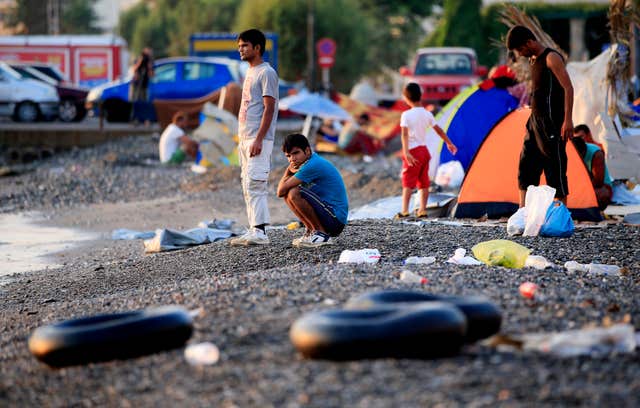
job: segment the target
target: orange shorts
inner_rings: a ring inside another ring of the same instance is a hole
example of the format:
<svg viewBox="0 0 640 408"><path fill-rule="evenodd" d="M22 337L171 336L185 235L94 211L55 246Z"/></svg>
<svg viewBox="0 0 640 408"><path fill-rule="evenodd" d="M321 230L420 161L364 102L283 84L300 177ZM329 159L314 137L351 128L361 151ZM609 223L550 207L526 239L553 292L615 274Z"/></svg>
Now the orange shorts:
<svg viewBox="0 0 640 408"><path fill-rule="evenodd" d="M401 177L403 188L416 188L420 189L429 188L430 182L428 171L429 171L430 154L426 146L418 146L409 150L410 153L417 161L417 163L411 167L403 156L403 161Z"/></svg>

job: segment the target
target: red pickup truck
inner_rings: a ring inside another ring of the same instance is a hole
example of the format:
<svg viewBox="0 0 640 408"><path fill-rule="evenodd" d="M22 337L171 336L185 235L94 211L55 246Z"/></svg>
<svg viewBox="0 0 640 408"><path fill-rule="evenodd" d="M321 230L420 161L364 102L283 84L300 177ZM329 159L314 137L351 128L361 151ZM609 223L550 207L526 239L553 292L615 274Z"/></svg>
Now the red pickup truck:
<svg viewBox="0 0 640 408"><path fill-rule="evenodd" d="M414 58L411 68L405 66L400 68L400 74L406 77L406 82L414 82L420 85L422 89L422 101L425 105L430 103L444 105L461 91L479 81L480 77L487 75L487 67L478 65L475 51L471 48L457 47L431 47L418 49Z"/></svg>

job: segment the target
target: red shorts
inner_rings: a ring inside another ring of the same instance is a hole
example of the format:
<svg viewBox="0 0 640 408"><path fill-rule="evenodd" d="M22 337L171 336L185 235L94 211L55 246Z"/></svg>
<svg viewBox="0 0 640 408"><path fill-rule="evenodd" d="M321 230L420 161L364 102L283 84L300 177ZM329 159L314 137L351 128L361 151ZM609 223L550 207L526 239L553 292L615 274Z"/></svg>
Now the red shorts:
<svg viewBox="0 0 640 408"><path fill-rule="evenodd" d="M430 182L428 171L429 171L429 163L431 156L426 146L418 146L409 150L410 153L417 161L417 163L411 167L403 156L403 161L401 177L403 188L416 188L420 189L429 188Z"/></svg>

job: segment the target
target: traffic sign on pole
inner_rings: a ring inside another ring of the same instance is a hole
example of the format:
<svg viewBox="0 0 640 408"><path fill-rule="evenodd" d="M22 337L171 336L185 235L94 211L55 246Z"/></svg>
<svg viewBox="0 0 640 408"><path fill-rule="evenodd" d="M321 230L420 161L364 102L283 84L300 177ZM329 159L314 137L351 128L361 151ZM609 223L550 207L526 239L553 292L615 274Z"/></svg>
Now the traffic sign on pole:
<svg viewBox="0 0 640 408"><path fill-rule="evenodd" d="M335 63L336 44L335 41L329 38L323 38L318 40L316 44L316 48L318 56L318 63L321 68L331 68Z"/></svg>

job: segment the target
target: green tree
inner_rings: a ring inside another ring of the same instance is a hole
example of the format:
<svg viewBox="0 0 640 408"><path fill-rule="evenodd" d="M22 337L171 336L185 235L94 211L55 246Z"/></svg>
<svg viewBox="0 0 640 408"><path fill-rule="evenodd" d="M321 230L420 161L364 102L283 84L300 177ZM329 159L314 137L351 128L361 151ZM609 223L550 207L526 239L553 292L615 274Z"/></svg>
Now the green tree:
<svg viewBox="0 0 640 408"><path fill-rule="evenodd" d="M356 2L348 0L315 0L315 38L329 37L335 40L337 44L336 64L332 70L332 81L337 89L347 91L361 75L371 71L370 42L373 24L372 19L360 9ZM238 11L234 31L241 31L253 27L266 31L277 33L279 37L279 74L283 79L295 80L303 78L306 74L307 62L307 38L306 34L307 12L307 2L296 0L244 0Z"/></svg>
<svg viewBox="0 0 640 408"><path fill-rule="evenodd" d="M375 21L375 28L370 39L372 44L385 44L385 46L375 47L371 50L373 60L395 69L407 62L407 58L413 54L424 34L421 24L422 19L430 15L434 5L441 5L443 0L407 0L403 1L387 0L360 0L363 8Z"/></svg>
<svg viewBox="0 0 640 408"><path fill-rule="evenodd" d="M63 3L61 13L62 13L60 23L61 21L60 32L63 34L89 34L101 32L99 28L95 27L96 15L89 1L87 0L68 0Z"/></svg>
<svg viewBox="0 0 640 408"><path fill-rule="evenodd" d="M170 55L172 56L185 55L188 51L188 44L190 35L197 32L230 31L238 4L236 0L192 0L188 1L166 0L145 0L121 14L118 29L119 34L127 41L132 52L136 53L146 46L151 46L158 57Z"/></svg>
<svg viewBox="0 0 640 408"><path fill-rule="evenodd" d="M19 27L19 33L24 34L29 34L33 35L38 34L48 34L47 17L47 9L43 5L41 0L18 0L12 14L9 18L9 27Z"/></svg>
<svg viewBox="0 0 640 408"><path fill-rule="evenodd" d="M482 0L444 0L444 10L442 18L434 33L425 41L425 45L430 46L461 46L473 48L480 55L485 54L487 47L487 40L483 31L482 20L480 12L482 4Z"/></svg>
<svg viewBox="0 0 640 408"><path fill-rule="evenodd" d="M17 0L12 13L8 18L8 27L18 27L19 33L34 35L39 34L48 34L49 30L47 14L47 3L41 0ZM60 25L59 30L61 34L87 34L100 32L95 26L96 18L90 0L60 0Z"/></svg>

